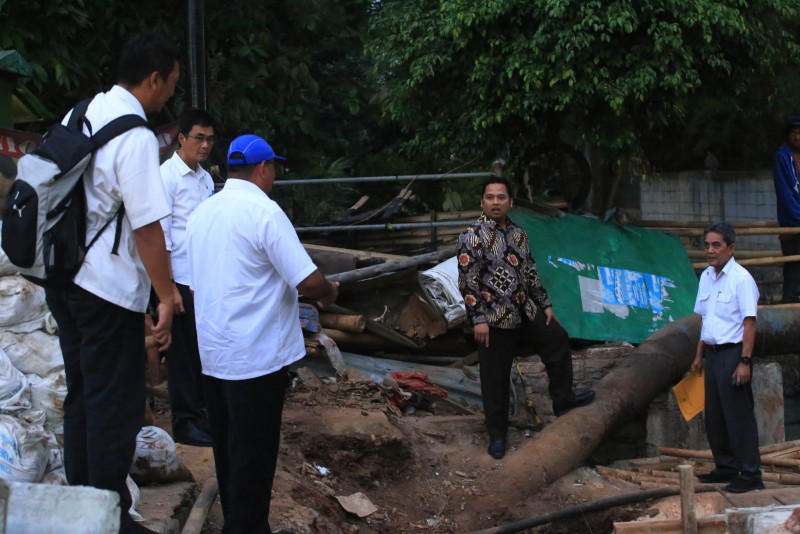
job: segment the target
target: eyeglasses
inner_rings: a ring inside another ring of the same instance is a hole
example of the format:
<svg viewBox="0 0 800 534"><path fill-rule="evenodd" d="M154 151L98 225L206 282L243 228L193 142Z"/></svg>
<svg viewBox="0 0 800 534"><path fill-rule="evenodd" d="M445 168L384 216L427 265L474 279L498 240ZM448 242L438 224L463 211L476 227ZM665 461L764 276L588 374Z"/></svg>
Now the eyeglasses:
<svg viewBox="0 0 800 534"><path fill-rule="evenodd" d="M202 134L197 134L195 135L186 135L187 138L192 139L196 141L201 144L206 141L210 144L214 144L218 139L218 137L213 135L211 136L206 136Z"/></svg>

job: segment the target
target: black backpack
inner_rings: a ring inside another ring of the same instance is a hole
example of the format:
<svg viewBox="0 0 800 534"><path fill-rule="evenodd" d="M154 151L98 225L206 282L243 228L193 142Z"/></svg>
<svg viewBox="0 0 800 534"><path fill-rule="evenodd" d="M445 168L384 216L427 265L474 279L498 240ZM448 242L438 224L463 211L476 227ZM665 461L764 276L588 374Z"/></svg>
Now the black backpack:
<svg viewBox="0 0 800 534"><path fill-rule="evenodd" d="M91 133L91 123L84 117L91 99L84 99L76 105L66 126L59 124L53 125L44 136L42 145L19 159L16 180L12 183L3 212L2 235L2 248L23 276L37 285L53 288L66 286L76 275L89 249L113 220L117 220L116 234L112 253L117 254L125 208L121 202L117 211L104 224L90 243L86 244L86 201L83 183L84 171L92 164L95 151L114 138L133 128L147 125L146 119L134 114L120 116L89 137L82 132L85 124Z"/></svg>

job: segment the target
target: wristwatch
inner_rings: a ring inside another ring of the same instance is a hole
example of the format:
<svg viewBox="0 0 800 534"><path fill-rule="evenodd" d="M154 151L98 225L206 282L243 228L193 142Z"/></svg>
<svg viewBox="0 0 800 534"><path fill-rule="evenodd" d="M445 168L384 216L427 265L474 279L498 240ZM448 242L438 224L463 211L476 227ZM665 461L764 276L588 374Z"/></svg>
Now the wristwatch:
<svg viewBox="0 0 800 534"><path fill-rule="evenodd" d="M752 357L748 356L743 356L740 358L740 362L746 365L752 366Z"/></svg>

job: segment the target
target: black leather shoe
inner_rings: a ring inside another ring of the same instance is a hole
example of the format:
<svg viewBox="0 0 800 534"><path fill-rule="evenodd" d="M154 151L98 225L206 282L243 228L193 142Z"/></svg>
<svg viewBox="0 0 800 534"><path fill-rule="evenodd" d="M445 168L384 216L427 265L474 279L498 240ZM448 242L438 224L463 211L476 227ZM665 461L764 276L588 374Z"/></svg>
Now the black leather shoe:
<svg viewBox="0 0 800 534"><path fill-rule="evenodd" d="M201 428L193 422L182 422L173 426L173 440L177 443L187 444L195 446L208 447L212 447L212 439L210 433Z"/></svg>
<svg viewBox="0 0 800 534"><path fill-rule="evenodd" d="M575 408L589 404L595 399L595 390L587 390L577 394L573 394L572 400L563 404L553 405L554 414L558 417Z"/></svg>
<svg viewBox="0 0 800 534"><path fill-rule="evenodd" d="M704 483L730 483L739 477L737 472L714 469L714 470L706 474L695 475L699 482Z"/></svg>
<svg viewBox="0 0 800 534"><path fill-rule="evenodd" d="M747 477L739 476L723 489L726 491L733 493L745 493L751 491L764 489L764 485L761 477Z"/></svg>
<svg viewBox="0 0 800 534"><path fill-rule="evenodd" d="M488 454L494 458L499 460L505 456L506 452L506 440L501 438L491 440L488 449Z"/></svg>

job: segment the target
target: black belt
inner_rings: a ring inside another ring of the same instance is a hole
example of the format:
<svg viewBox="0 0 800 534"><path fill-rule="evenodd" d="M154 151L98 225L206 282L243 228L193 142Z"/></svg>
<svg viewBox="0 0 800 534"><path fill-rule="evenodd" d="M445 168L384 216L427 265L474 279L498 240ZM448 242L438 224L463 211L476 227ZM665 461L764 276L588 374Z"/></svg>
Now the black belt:
<svg viewBox="0 0 800 534"><path fill-rule="evenodd" d="M742 341L737 343L728 343L716 345L703 343L706 349L712 352L719 352L737 347L742 345Z"/></svg>

